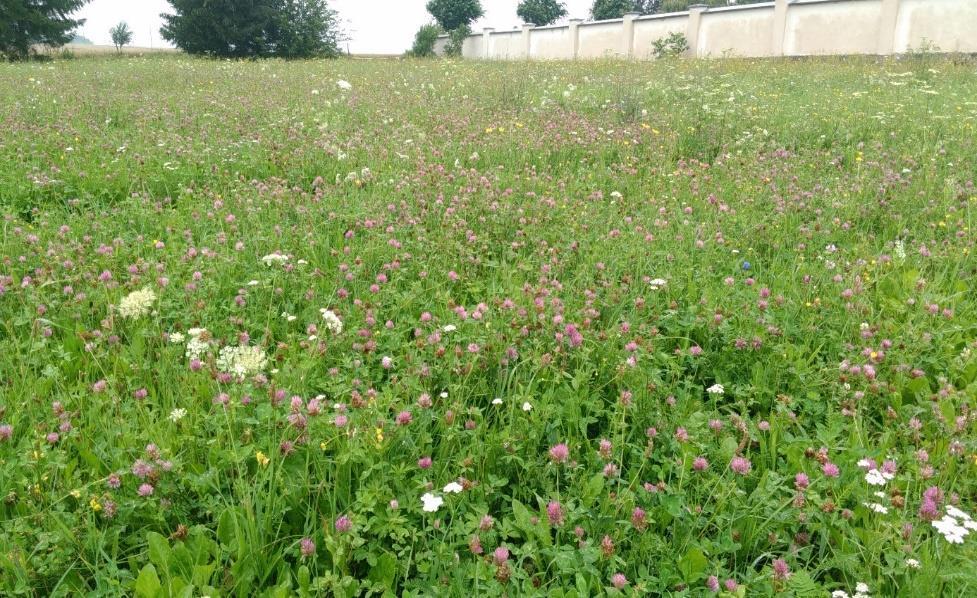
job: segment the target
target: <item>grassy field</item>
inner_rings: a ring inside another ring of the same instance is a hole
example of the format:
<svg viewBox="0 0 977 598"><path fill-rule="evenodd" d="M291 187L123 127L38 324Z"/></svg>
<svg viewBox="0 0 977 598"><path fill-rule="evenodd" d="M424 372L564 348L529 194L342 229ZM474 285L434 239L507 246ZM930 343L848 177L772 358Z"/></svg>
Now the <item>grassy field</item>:
<svg viewBox="0 0 977 598"><path fill-rule="evenodd" d="M220 62L173 56L73 59L0 68L0 595L190 596L709 596L973 596L977 591L977 421L977 306L974 220L977 209L977 63L960 59L506 63L434 61Z"/></svg>

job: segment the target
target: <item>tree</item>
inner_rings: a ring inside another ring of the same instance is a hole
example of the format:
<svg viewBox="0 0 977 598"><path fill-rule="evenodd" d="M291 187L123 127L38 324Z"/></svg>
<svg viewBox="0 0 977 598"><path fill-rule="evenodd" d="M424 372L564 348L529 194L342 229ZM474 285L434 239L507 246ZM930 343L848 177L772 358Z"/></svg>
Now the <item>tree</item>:
<svg viewBox="0 0 977 598"><path fill-rule="evenodd" d="M412 48L407 52L407 56L415 58L431 57L435 55L434 47L438 37L442 31L440 26L436 24L427 24L421 26L416 33Z"/></svg>
<svg viewBox="0 0 977 598"><path fill-rule="evenodd" d="M10 59L27 58L30 54L34 45L40 44L60 46L72 40L74 28L84 23L84 19L72 19L68 17L86 4L89 0L47 0L40 2L33 0L0 0L0 53Z"/></svg>
<svg viewBox="0 0 977 598"><path fill-rule="evenodd" d="M445 31L450 32L464 25L469 25L474 21L483 16L484 12L479 0L430 0L425 7Z"/></svg>
<svg viewBox="0 0 977 598"><path fill-rule="evenodd" d="M110 29L110 34L117 51L121 53L122 47L130 43L134 34L129 28L126 22L123 21Z"/></svg>
<svg viewBox="0 0 977 598"><path fill-rule="evenodd" d="M595 0L592 6L591 13L593 19L598 20L621 18L625 13L632 12L637 12L641 14L651 14L658 11L662 0Z"/></svg>
<svg viewBox="0 0 977 598"><path fill-rule="evenodd" d="M162 37L188 53L224 57L255 57L278 56L288 58L320 56L336 56L339 52L340 33L335 11L329 9L326 0L169 0L176 14L163 14L164 25L161 31Z"/></svg>
<svg viewBox="0 0 977 598"><path fill-rule="evenodd" d="M548 25L563 17L567 14L566 8L564 3L557 0L521 0L517 8L517 14L524 22L539 25Z"/></svg>

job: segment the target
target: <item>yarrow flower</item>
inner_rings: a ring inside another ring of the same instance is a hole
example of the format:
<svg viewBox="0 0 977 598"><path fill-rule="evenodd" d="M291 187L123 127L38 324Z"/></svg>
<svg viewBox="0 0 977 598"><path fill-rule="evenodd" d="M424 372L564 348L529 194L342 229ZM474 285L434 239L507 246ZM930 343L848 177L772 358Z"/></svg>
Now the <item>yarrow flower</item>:
<svg viewBox="0 0 977 598"><path fill-rule="evenodd" d="M118 312L121 317L128 319L137 319L143 317L149 313L157 298L156 294L149 288L146 287L140 290L134 291L121 300L118 307Z"/></svg>
<svg viewBox="0 0 977 598"><path fill-rule="evenodd" d="M966 537L972 531L977 529L977 521L974 521L969 514L953 506L947 506L946 513L941 519L932 522L932 526L938 530L944 537L949 542L953 544L961 544Z"/></svg>
<svg viewBox="0 0 977 598"><path fill-rule="evenodd" d="M706 392L713 395L720 396L724 394L725 390L723 385L716 383L706 389Z"/></svg>
<svg viewBox="0 0 977 598"><path fill-rule="evenodd" d="M225 346L220 352L216 363L219 370L223 372L236 375L242 378L254 375L263 371L267 364L267 357L263 349L257 346Z"/></svg>
<svg viewBox="0 0 977 598"><path fill-rule="evenodd" d="M168 417L172 422L176 423L186 416L187 410L183 408L174 408L170 413Z"/></svg>
<svg viewBox="0 0 977 598"><path fill-rule="evenodd" d="M461 493L463 490L463 486L456 482L450 482L443 488L443 492L448 493Z"/></svg>
<svg viewBox="0 0 977 598"><path fill-rule="evenodd" d="M267 255L266 255L260 259L266 266L281 265L286 263L289 259L287 255L283 255L277 252Z"/></svg>

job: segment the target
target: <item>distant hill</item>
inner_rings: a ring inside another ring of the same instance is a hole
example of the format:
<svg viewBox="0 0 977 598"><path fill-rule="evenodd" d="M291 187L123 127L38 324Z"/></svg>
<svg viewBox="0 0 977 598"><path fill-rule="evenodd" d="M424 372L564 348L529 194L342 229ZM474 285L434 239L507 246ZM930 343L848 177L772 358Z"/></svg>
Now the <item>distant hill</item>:
<svg viewBox="0 0 977 598"><path fill-rule="evenodd" d="M92 41L85 37L80 35L75 35L70 43L74 45L94 45Z"/></svg>

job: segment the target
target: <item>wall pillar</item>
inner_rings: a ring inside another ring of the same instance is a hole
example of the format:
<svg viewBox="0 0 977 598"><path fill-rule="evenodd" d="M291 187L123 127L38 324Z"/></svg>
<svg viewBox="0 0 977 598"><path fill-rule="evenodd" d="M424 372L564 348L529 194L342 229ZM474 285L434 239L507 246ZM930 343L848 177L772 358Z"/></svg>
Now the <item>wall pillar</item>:
<svg viewBox="0 0 977 598"><path fill-rule="evenodd" d="M775 0L774 15L770 53L771 56L784 56L784 47L787 22L787 15L789 0Z"/></svg>
<svg viewBox="0 0 977 598"><path fill-rule="evenodd" d="M577 60L579 53L579 27L583 20L578 18L569 19L570 54L570 59Z"/></svg>
<svg viewBox="0 0 977 598"><path fill-rule="evenodd" d="M530 39L531 31L536 25L532 23L524 23L522 26L522 57L528 60L530 57Z"/></svg>
<svg viewBox="0 0 977 598"><path fill-rule="evenodd" d="M689 47L688 55L692 57L697 57L699 53L698 50L698 43L702 14L708 10L707 5L701 4L695 4L688 7L689 16L687 26L686 36Z"/></svg>
<svg viewBox="0 0 977 598"><path fill-rule="evenodd" d="M483 58L488 59L492 58L490 47L491 35L495 28L489 27L484 27L482 35L482 46Z"/></svg>
<svg viewBox="0 0 977 598"><path fill-rule="evenodd" d="M622 52L623 55L629 58L633 56L634 52L634 20L641 14L637 12L628 12L623 15L623 29L624 27L622 45L623 45Z"/></svg>
<svg viewBox="0 0 977 598"><path fill-rule="evenodd" d="M879 38L877 52L881 55L886 55L894 53L895 31L897 25L900 0L882 0L879 32Z"/></svg>

